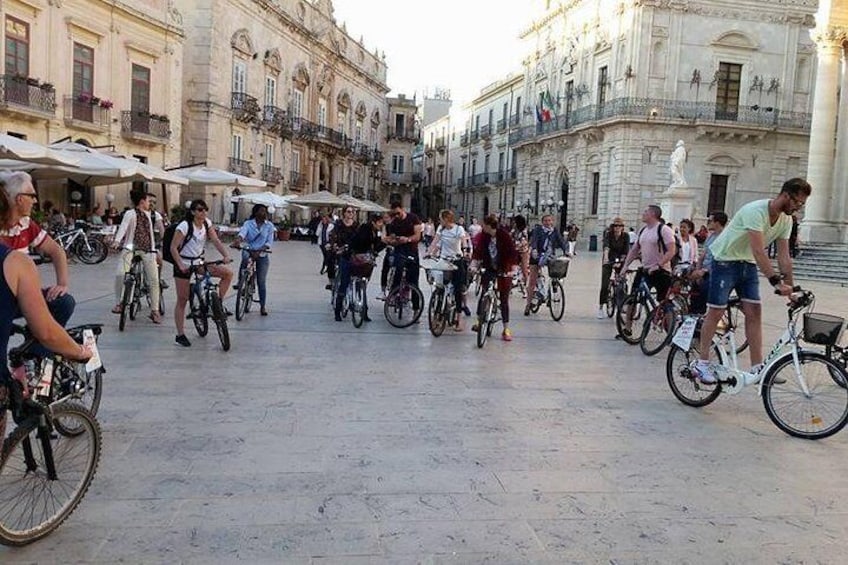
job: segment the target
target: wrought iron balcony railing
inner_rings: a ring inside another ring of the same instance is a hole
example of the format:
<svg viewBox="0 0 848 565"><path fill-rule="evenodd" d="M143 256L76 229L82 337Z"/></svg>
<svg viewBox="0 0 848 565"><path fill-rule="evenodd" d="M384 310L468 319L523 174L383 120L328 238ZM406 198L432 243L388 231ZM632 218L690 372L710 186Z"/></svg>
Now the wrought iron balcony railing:
<svg viewBox="0 0 848 565"><path fill-rule="evenodd" d="M509 121L509 126L517 126L521 123L521 118L520 114L516 113L516 114L510 116Z"/></svg>
<svg viewBox="0 0 848 565"><path fill-rule="evenodd" d="M261 108L256 98L243 92L231 92L231 108L233 112L233 118L246 123L251 122L257 122L260 118Z"/></svg>
<svg viewBox="0 0 848 565"><path fill-rule="evenodd" d="M350 192L350 185L349 183L337 182L336 185L336 193L339 194L345 194Z"/></svg>
<svg viewBox="0 0 848 565"><path fill-rule="evenodd" d="M506 130L507 124L507 120L505 119L499 119L497 123L496 129L497 133L500 133Z"/></svg>
<svg viewBox="0 0 848 565"><path fill-rule="evenodd" d="M368 200L375 202L376 202L378 198L378 194L377 190L373 189L369 189L367 192L367 196Z"/></svg>
<svg viewBox="0 0 848 565"><path fill-rule="evenodd" d="M270 131L285 138L290 138L292 132L291 127L291 123L285 110L275 106L264 106L262 113L262 125Z"/></svg>
<svg viewBox="0 0 848 565"><path fill-rule="evenodd" d="M245 176L250 176L254 174L250 161L245 160L231 157L229 160L229 164L228 171Z"/></svg>
<svg viewBox="0 0 848 565"><path fill-rule="evenodd" d="M471 141L472 143L478 141L480 137L480 132L479 130L475 130L471 132L470 142Z"/></svg>
<svg viewBox="0 0 848 565"><path fill-rule="evenodd" d="M354 198L364 198L365 196L365 191L364 187L355 185L352 189L351 194Z"/></svg>
<svg viewBox="0 0 848 565"><path fill-rule="evenodd" d="M491 128L490 124L486 124L480 128L480 134L483 139L488 139L491 135Z"/></svg>
<svg viewBox="0 0 848 565"><path fill-rule="evenodd" d="M395 139L399 141L406 142L419 143L421 139L420 129L416 126L412 125L400 128L392 127L387 127L387 140Z"/></svg>
<svg viewBox="0 0 848 565"><path fill-rule="evenodd" d="M471 177L470 186L481 186L494 181L495 175L491 173L485 172L476 174Z"/></svg>
<svg viewBox="0 0 848 565"><path fill-rule="evenodd" d="M97 98L83 98L76 96L66 96L64 102L65 122L71 124L87 124L94 128L103 129L108 129L110 122L110 109L101 106L99 102L94 102Z"/></svg>
<svg viewBox="0 0 848 565"><path fill-rule="evenodd" d="M279 167L262 164L261 169L261 179L272 185L276 185L281 181L282 177L281 171Z"/></svg>
<svg viewBox="0 0 848 565"><path fill-rule="evenodd" d="M165 141L169 139L171 134L169 117L131 110L121 112L121 121L122 133L131 135L139 134L145 136L151 136Z"/></svg>
<svg viewBox="0 0 848 565"><path fill-rule="evenodd" d="M460 145L464 147L468 145L469 141L469 134L470 133L466 132L461 134L460 139Z"/></svg>
<svg viewBox="0 0 848 565"><path fill-rule="evenodd" d="M457 179L455 184L456 188L460 189L464 189L466 185L466 179L464 178L460 178L458 179Z"/></svg>
<svg viewBox="0 0 848 565"><path fill-rule="evenodd" d="M290 187L300 190L304 189L307 185L307 180L305 176L300 172L293 169L290 173Z"/></svg>
<svg viewBox="0 0 848 565"><path fill-rule="evenodd" d="M608 101L602 105L591 105L578 108L569 113L556 116L550 121L522 127L510 134L510 145L542 135L609 120L642 120L659 121L664 120L683 121L693 124L735 124L763 128L782 128L809 131L811 123L811 114L785 111L769 106L761 105L729 107L714 103L656 99L634 98L621 98Z"/></svg>
<svg viewBox="0 0 848 565"><path fill-rule="evenodd" d="M435 148L436 150L441 152L445 150L446 146L446 138L443 136L435 139Z"/></svg>
<svg viewBox="0 0 848 565"><path fill-rule="evenodd" d="M384 172L383 178L386 182L394 184L413 184L413 174L410 172L392 172L388 170Z"/></svg>
<svg viewBox="0 0 848 565"><path fill-rule="evenodd" d="M52 116L56 107L55 96L55 90L51 84L41 84L35 79L10 75L0 75L0 107L20 109L28 113L46 114Z"/></svg>

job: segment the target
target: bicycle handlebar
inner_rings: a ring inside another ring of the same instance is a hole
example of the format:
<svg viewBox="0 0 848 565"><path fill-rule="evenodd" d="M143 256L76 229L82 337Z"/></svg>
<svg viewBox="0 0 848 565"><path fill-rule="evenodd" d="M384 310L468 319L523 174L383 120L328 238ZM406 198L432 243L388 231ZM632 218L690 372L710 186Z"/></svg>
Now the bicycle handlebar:
<svg viewBox="0 0 848 565"><path fill-rule="evenodd" d="M255 253L259 254L264 253L271 254L272 250L268 249L264 249L256 250L251 249L247 246L243 245L238 245L236 246L230 246L236 249L243 251L247 251L250 253Z"/></svg>

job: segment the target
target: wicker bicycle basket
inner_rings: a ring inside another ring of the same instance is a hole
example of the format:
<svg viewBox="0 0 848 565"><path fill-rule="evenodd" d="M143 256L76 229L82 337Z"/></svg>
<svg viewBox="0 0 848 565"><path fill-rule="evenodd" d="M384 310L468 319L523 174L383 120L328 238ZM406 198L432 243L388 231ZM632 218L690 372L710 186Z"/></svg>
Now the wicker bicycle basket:
<svg viewBox="0 0 848 565"><path fill-rule="evenodd" d="M548 262L548 268L549 276L554 279L561 279L566 277L570 262L568 258L561 257Z"/></svg>
<svg viewBox="0 0 848 565"><path fill-rule="evenodd" d="M367 279L371 277L375 264L372 257L366 253L362 255L354 255L350 264L350 268L351 276L356 277L362 277Z"/></svg>
<svg viewBox="0 0 848 565"><path fill-rule="evenodd" d="M845 319L841 317L815 312L809 312L804 314L803 323L803 339L807 342L820 345L835 345L839 340L844 327Z"/></svg>

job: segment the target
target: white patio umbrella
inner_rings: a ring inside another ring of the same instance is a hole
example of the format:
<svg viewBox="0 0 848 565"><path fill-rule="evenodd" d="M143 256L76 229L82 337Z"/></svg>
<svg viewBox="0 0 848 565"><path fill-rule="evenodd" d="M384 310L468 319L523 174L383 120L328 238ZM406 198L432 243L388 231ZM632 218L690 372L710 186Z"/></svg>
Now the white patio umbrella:
<svg viewBox="0 0 848 565"><path fill-rule="evenodd" d="M293 196L288 203L301 206L314 207L343 207L349 204L347 201L325 190L322 190L315 193Z"/></svg>
<svg viewBox="0 0 848 565"><path fill-rule="evenodd" d="M58 165L73 166L79 163L79 158L72 155L62 153L41 145L5 134L0 134L0 158L4 159L10 159L30 163L46 165Z"/></svg>
<svg viewBox="0 0 848 565"><path fill-rule="evenodd" d="M292 196L282 196L269 191L264 192L245 194L231 197L231 200L235 200L248 202L256 204L262 204L266 206L272 206L278 208L283 208L288 206Z"/></svg>
<svg viewBox="0 0 848 565"><path fill-rule="evenodd" d="M349 194L342 194L338 197L348 202L348 204L366 212L385 212L389 210L372 201L363 199L358 199Z"/></svg>
<svg viewBox="0 0 848 565"><path fill-rule="evenodd" d="M224 186L235 186L261 188L265 188L269 185L264 181L218 169L211 168L203 166L181 169L177 169L169 171L171 173L187 179L190 186L191 185Z"/></svg>

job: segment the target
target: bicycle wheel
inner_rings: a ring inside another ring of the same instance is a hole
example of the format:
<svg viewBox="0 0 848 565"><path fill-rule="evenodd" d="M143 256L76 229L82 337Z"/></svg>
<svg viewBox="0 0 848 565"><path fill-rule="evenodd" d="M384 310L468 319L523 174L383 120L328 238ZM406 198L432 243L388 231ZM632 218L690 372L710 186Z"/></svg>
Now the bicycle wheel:
<svg viewBox="0 0 848 565"><path fill-rule="evenodd" d="M731 306L729 315L726 309L720 321L717 329L717 333L723 334L729 324L729 320L733 322L737 354L744 352L748 346L748 342L745 329L745 319L741 303L737 303Z"/></svg>
<svg viewBox="0 0 848 565"><path fill-rule="evenodd" d="M405 328L411 326L419 319L423 309L424 300L420 289L404 283L399 286L391 290L387 296L384 306L384 314L388 322L393 326L399 328ZM415 308L416 300L419 307Z"/></svg>
<svg viewBox="0 0 848 565"><path fill-rule="evenodd" d="M605 311L608 318L612 318L615 314L619 287L618 283L610 286L605 303Z"/></svg>
<svg viewBox="0 0 848 565"><path fill-rule="evenodd" d="M256 291L256 277L255 273L250 276L248 283L248 287L247 296L245 307L245 313L249 313L252 309L254 298Z"/></svg>
<svg viewBox="0 0 848 565"><path fill-rule="evenodd" d="M802 350L798 355L800 370L810 394L803 393L791 354L786 354L773 364L764 377L762 388L763 403L768 416L777 427L789 435L805 439L822 439L834 434L842 429L848 421L848 375L836 361L820 353Z"/></svg>
<svg viewBox="0 0 848 565"><path fill-rule="evenodd" d="M22 546L42 538L54 530L75 510L88 489L99 462L101 446L100 428L95 419L81 406L69 402L51 406L53 421L63 421L63 425L79 429L79 434L72 436L51 434L47 427L18 426L5 441L0 456L0 518L0 543L12 546ZM51 459L53 469L48 468Z"/></svg>
<svg viewBox="0 0 848 565"><path fill-rule="evenodd" d="M482 289L481 277L478 270L473 277L471 284L473 288L473 292L475 296L480 296Z"/></svg>
<svg viewBox="0 0 848 565"><path fill-rule="evenodd" d="M209 296L213 320L216 326L220 342L224 351L229 351L230 347L230 339L228 330L227 319L220 297L216 292L211 292Z"/></svg>
<svg viewBox="0 0 848 565"><path fill-rule="evenodd" d="M549 289L549 294L548 305L551 316L554 321L560 321L564 314L566 304L564 288L557 279L552 279Z"/></svg>
<svg viewBox="0 0 848 565"><path fill-rule="evenodd" d="M351 305L351 317L353 325L357 328L361 327L364 322L365 308L365 290L364 281L358 278L351 281L353 288L353 302Z"/></svg>
<svg viewBox="0 0 848 565"><path fill-rule="evenodd" d="M74 249L76 255L83 263L91 265L100 263L105 260L108 255L108 249L104 242L95 238L88 238L88 246L83 238L79 238Z"/></svg>
<svg viewBox="0 0 848 565"><path fill-rule="evenodd" d="M159 298L159 303L158 307L160 315L164 315L165 311L164 291L160 287Z"/></svg>
<svg viewBox="0 0 848 565"><path fill-rule="evenodd" d="M205 337L208 333L208 310L199 289L195 288L190 296L190 308L194 325L197 332L200 337Z"/></svg>
<svg viewBox="0 0 848 565"><path fill-rule="evenodd" d="M104 371L102 367L90 372L86 372L84 362L72 365L66 363L61 366L60 381L58 385L54 383L54 401L69 397L88 411L91 416L95 417L98 411L102 392L102 376ZM85 429L76 422L61 420L55 420L54 424L57 431L62 434L68 436L80 435Z"/></svg>
<svg viewBox="0 0 848 565"><path fill-rule="evenodd" d="M440 288L436 288L431 295L428 308L428 323L430 331L434 337L438 337L442 335L447 325L447 320L444 312L445 298L444 289Z"/></svg>
<svg viewBox="0 0 848 565"><path fill-rule="evenodd" d="M129 279L124 281L124 286L121 301L121 309L119 323L119 331L124 331L126 322L128 316L134 318L131 314L131 306L134 301L135 287L135 279Z"/></svg>
<svg viewBox="0 0 848 565"><path fill-rule="evenodd" d="M672 339L676 326L676 316L675 311L671 304L665 302L660 304L653 310L648 315L643 325L639 342L640 348L645 355L652 356L660 352Z"/></svg>
<svg viewBox="0 0 848 565"><path fill-rule="evenodd" d="M627 317L629 312L632 316L640 306L636 295L629 295L620 306L616 315L616 326L618 334L624 342L630 345L635 345L639 343L642 335L633 331L633 321L635 321L635 316L631 321L631 329L627 330Z"/></svg>
<svg viewBox="0 0 848 565"><path fill-rule="evenodd" d="M480 313L478 317L476 342L478 348L482 348L485 344L486 340L489 335L489 327L491 314L493 306L491 296L487 293L480 298L479 312Z"/></svg>
<svg viewBox="0 0 848 565"><path fill-rule="evenodd" d="M666 367L667 381L674 395L680 402L693 407L703 407L717 399L721 392L721 384L705 385L693 376L690 368L692 363L700 357L699 350L699 342L696 335L689 350L685 351L676 345L672 345L667 358ZM718 348L712 343L710 360L717 363L719 359Z"/></svg>
<svg viewBox="0 0 848 565"><path fill-rule="evenodd" d="M236 294L235 315L236 321L241 321L247 311L247 302L250 298L248 284L246 273L242 272L239 278L239 286L237 296Z"/></svg>

